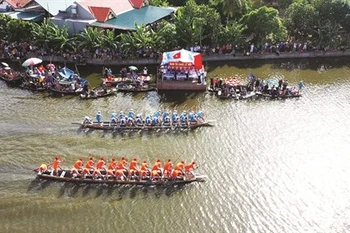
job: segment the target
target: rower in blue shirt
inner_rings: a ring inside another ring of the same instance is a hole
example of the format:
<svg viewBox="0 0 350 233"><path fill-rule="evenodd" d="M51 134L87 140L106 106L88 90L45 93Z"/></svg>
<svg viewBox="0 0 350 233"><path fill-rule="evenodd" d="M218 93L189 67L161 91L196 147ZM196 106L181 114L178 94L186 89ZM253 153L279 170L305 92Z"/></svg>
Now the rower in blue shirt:
<svg viewBox="0 0 350 233"><path fill-rule="evenodd" d="M168 116L169 118L169 112L166 110L163 114L163 123Z"/></svg>
<svg viewBox="0 0 350 233"><path fill-rule="evenodd" d="M128 123L129 125L129 123L134 124L134 114L133 109L131 109L128 114L128 121L127 119Z"/></svg>
<svg viewBox="0 0 350 233"><path fill-rule="evenodd" d="M183 123L187 122L187 115L186 111L183 111L180 116L180 120L182 124Z"/></svg>
<svg viewBox="0 0 350 233"><path fill-rule="evenodd" d="M153 116L159 118L161 115L161 113L158 109L154 114Z"/></svg>
<svg viewBox="0 0 350 233"><path fill-rule="evenodd" d="M98 111L96 115L96 121L99 123L103 122L102 121L102 115L100 111Z"/></svg>
<svg viewBox="0 0 350 233"><path fill-rule="evenodd" d="M133 111L133 109L130 109L129 113L128 114L128 118L130 118L134 119L134 115L135 115Z"/></svg>
<svg viewBox="0 0 350 233"><path fill-rule="evenodd" d="M142 114L137 114L136 119L136 124L139 125L143 125L142 116Z"/></svg>
<svg viewBox="0 0 350 233"><path fill-rule="evenodd" d="M158 117L154 116L152 119L152 121L151 125L154 126L158 125L159 124L159 120Z"/></svg>
<svg viewBox="0 0 350 233"><path fill-rule="evenodd" d="M125 118L125 115L123 111L120 111L119 118L120 121L122 118Z"/></svg>
<svg viewBox="0 0 350 233"><path fill-rule="evenodd" d="M120 120L120 126L125 126L126 124L126 118L125 117L121 117Z"/></svg>
<svg viewBox="0 0 350 233"><path fill-rule="evenodd" d="M116 124L117 122L117 114L115 111L111 114L111 118L110 122Z"/></svg>
<svg viewBox="0 0 350 233"><path fill-rule="evenodd" d="M145 116L147 117L145 119L146 125L149 125L147 126L151 125L151 120L152 122L151 117L151 115L149 114Z"/></svg>
<svg viewBox="0 0 350 233"><path fill-rule="evenodd" d="M192 122L196 121L194 112L192 111L191 111L188 116L190 122Z"/></svg>
<svg viewBox="0 0 350 233"><path fill-rule="evenodd" d="M201 110L197 112L196 116L197 120L205 121L204 120L204 115L203 110L202 112Z"/></svg>
<svg viewBox="0 0 350 233"><path fill-rule="evenodd" d="M178 115L176 110L174 110L172 114L172 122L175 123L177 121Z"/></svg>

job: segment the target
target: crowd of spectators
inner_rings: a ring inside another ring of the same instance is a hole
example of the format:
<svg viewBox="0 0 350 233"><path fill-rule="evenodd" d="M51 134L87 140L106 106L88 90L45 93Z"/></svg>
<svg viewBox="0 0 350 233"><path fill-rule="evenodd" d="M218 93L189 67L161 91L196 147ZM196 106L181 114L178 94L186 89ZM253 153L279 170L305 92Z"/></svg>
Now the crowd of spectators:
<svg viewBox="0 0 350 233"><path fill-rule="evenodd" d="M152 48L141 49L137 51L137 53L131 55L127 55L117 50L111 49L102 49L98 48L93 52L86 49L83 49L78 52L70 51L54 51L53 49L49 49L32 45L26 42L18 43L10 43L6 41L0 41L0 57L4 59L17 60L22 60L25 58L33 57L54 56L62 57L66 60L73 61L77 63L84 63L86 59L110 60L141 59L151 59L160 60L162 52L159 52ZM263 44L255 44L248 41L246 44L238 45L227 44L214 47L197 45L192 47L184 48L196 52L201 52L203 56L218 55L243 56L249 56L252 54L274 54L278 55L281 53L299 53L317 51L327 51L329 48L321 48L313 46L309 43L283 42L275 44L271 44L267 43ZM345 48L337 48L345 52ZM181 49L180 47L175 47L174 50Z"/></svg>

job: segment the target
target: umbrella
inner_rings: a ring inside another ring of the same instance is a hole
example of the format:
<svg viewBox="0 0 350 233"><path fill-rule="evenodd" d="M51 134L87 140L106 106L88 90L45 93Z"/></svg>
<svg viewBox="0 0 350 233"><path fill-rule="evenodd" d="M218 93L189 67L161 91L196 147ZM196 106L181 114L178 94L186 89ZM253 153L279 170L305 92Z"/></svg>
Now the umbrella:
<svg viewBox="0 0 350 233"><path fill-rule="evenodd" d="M41 63L42 61L41 59L37 58L30 58L28 59L22 63L23 68L24 67L33 66Z"/></svg>
<svg viewBox="0 0 350 233"><path fill-rule="evenodd" d="M0 63L4 66L8 67L10 66L6 63L4 62Z"/></svg>
<svg viewBox="0 0 350 233"><path fill-rule="evenodd" d="M129 66L129 69L132 70L138 70L138 68L134 66Z"/></svg>
<svg viewBox="0 0 350 233"><path fill-rule="evenodd" d="M51 63L47 64L46 67L50 69L51 68L55 69L55 65Z"/></svg>
<svg viewBox="0 0 350 233"><path fill-rule="evenodd" d="M8 66L7 66L3 69L8 70L12 69Z"/></svg>
<svg viewBox="0 0 350 233"><path fill-rule="evenodd" d="M277 87L278 86L278 82L275 80L269 80L268 79L267 84L272 87L273 86Z"/></svg>

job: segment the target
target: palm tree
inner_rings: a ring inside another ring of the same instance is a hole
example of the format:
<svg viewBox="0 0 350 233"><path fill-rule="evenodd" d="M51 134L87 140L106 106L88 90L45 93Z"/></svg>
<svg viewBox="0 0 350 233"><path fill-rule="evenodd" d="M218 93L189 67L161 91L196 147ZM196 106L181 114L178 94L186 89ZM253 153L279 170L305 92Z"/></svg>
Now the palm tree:
<svg viewBox="0 0 350 233"><path fill-rule="evenodd" d="M150 47L154 48L155 47L160 43L160 36L156 33L155 33L151 27L147 27L144 25L135 25L136 29L135 31L126 33L121 35L121 44L123 51L127 54L132 53L136 54L138 50L142 49L143 50Z"/></svg>
<svg viewBox="0 0 350 233"><path fill-rule="evenodd" d="M106 49L118 49L119 42L118 41L118 36L115 36L115 34L114 30L106 30L102 36L101 44L101 48Z"/></svg>
<svg viewBox="0 0 350 233"><path fill-rule="evenodd" d="M99 29L91 27L87 27L89 28L85 28L84 31L81 32L76 35L77 47L79 49L84 49L82 48L88 49L92 54L96 49L97 48L101 48L103 37L103 31L100 31Z"/></svg>

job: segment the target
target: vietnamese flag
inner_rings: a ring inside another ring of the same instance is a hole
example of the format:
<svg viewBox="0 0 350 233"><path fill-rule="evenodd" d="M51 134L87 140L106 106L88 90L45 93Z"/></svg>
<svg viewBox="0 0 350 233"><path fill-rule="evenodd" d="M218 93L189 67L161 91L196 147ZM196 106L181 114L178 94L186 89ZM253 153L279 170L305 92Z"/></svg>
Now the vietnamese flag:
<svg viewBox="0 0 350 233"><path fill-rule="evenodd" d="M173 59L179 59L181 56L181 52L178 52L173 55Z"/></svg>

